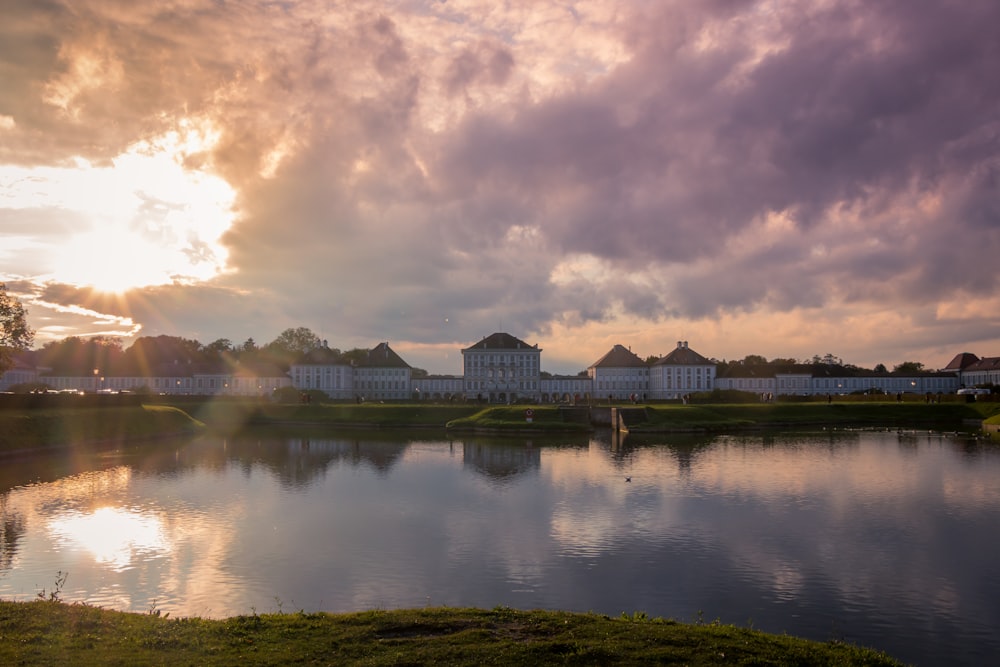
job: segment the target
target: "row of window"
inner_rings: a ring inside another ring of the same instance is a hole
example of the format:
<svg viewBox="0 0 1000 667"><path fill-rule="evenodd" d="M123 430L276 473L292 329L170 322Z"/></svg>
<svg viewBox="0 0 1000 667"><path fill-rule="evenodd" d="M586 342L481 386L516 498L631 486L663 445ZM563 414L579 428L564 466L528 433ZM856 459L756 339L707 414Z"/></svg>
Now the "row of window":
<svg viewBox="0 0 1000 667"><path fill-rule="evenodd" d="M476 391L497 388L497 383L474 380L468 380L466 384L467 391ZM517 384L519 389L527 391L533 391L537 389L538 385L537 381L519 381ZM503 388L510 389L514 383L509 381Z"/></svg>
<svg viewBox="0 0 1000 667"><path fill-rule="evenodd" d="M477 366L481 366L493 364L509 364L518 365L537 366L539 362L539 358L534 355L480 354L470 354L465 357L468 365Z"/></svg>

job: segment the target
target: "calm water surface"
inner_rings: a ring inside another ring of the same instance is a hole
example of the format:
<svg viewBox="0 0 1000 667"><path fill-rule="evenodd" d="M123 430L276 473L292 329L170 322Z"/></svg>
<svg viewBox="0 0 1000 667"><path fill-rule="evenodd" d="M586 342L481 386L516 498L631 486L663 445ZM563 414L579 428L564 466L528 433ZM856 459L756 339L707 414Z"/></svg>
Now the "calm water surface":
<svg viewBox="0 0 1000 667"><path fill-rule="evenodd" d="M841 432L613 441L610 435L564 440L492 440L374 432L195 440L116 451L0 461L0 598L28 600L57 589L62 599L139 612L157 609L175 616L223 617L251 613L440 606L556 608L616 615L638 611L684 621L713 620L820 640L838 639L878 647L905 661L923 665L1000 663L1000 447L933 432Z"/></svg>

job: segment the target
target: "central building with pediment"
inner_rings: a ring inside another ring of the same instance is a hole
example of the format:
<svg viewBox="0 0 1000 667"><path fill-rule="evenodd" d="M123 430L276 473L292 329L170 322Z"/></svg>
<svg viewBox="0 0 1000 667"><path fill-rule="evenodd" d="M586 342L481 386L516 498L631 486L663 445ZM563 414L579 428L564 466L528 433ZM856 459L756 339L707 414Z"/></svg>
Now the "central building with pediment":
<svg viewBox="0 0 1000 667"><path fill-rule="evenodd" d="M493 403L513 403L519 400L538 400L540 396L540 361L541 351L537 345L531 345L507 333L495 333L467 348L462 349L465 398Z"/></svg>

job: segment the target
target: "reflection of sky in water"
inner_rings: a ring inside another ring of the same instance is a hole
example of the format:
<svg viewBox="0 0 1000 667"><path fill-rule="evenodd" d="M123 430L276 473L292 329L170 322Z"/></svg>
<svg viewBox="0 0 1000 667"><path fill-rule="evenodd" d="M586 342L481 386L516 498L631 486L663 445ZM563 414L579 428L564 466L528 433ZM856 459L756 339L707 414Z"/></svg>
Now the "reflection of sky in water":
<svg viewBox="0 0 1000 667"><path fill-rule="evenodd" d="M903 658L928 663L926 656L951 652L957 663L979 641L980 658L1000 649L990 629L1000 624L997 523L1000 515L1000 452L935 435L901 437L894 433L832 433L816 436L731 436L617 448L598 440L557 447L508 441L418 441L368 434L345 438L203 440L110 465L105 461L51 482L22 485L0 494L4 529L0 567L0 597L26 599L51 586L58 571L70 573L63 598L139 612L155 606L174 615L220 616L282 610L348 610L436 605L572 609L617 615L625 610L692 621L698 616L820 639L844 639L883 647Z"/></svg>
<svg viewBox="0 0 1000 667"><path fill-rule="evenodd" d="M102 507L88 513L70 512L55 517L50 520L48 528L55 539L56 548L63 551L80 549L90 553L98 564L107 566L114 570L121 570L132 565L133 555L167 555L170 550L169 542L157 517L122 508Z"/></svg>

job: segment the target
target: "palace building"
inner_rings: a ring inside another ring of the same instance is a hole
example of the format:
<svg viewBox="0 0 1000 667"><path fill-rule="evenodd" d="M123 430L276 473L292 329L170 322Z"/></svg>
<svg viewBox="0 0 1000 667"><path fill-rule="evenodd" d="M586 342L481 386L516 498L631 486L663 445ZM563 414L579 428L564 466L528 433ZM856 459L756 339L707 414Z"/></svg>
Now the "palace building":
<svg viewBox="0 0 1000 667"><path fill-rule="evenodd" d="M332 400L424 401L469 400L487 403L679 400L693 393L717 390L736 390L765 396L798 395L832 395L864 392L938 394L984 385L1000 385L1000 357L980 358L970 353L960 353L941 371L877 372L829 363L745 364L738 362L721 365L690 348L687 341L678 341L675 348L663 356L643 359L619 343L578 375L552 375L541 370L541 349L510 334L498 331L462 350L463 374L414 376L412 367L384 341L360 356L342 354L323 343L291 364L286 371L271 364L234 364L221 368L190 368L175 363L143 375L116 376L97 372L78 376L53 374L51 369L34 367L20 359L0 379L0 392L22 384L43 385L54 391L95 392L148 392L162 394L231 395L267 397L279 390L320 391Z"/></svg>

